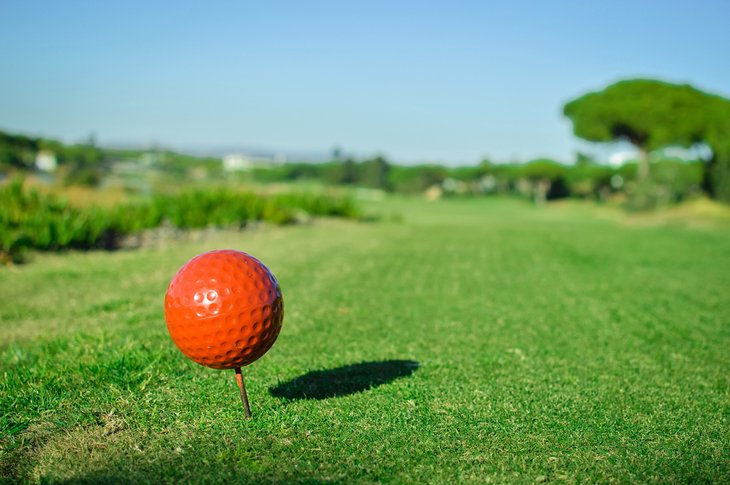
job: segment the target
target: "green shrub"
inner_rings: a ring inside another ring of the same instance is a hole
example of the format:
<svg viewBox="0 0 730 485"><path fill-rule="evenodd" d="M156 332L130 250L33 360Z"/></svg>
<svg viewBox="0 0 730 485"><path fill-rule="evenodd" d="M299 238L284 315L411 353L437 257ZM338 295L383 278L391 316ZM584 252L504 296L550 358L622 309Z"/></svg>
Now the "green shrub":
<svg viewBox="0 0 730 485"><path fill-rule="evenodd" d="M290 193L286 194L280 194L274 197L275 203L283 207L302 210L310 215L335 217L354 218L360 217L360 211L353 198L346 196L338 196L330 194L308 193Z"/></svg>
<svg viewBox="0 0 730 485"><path fill-rule="evenodd" d="M81 209L73 207L66 201L51 195L42 194L35 190L25 190L22 179L15 179L0 190L0 253L4 253L3 259L16 260L26 249L53 250L74 248L112 247L120 231L108 214L100 208Z"/></svg>
<svg viewBox="0 0 730 485"><path fill-rule="evenodd" d="M689 162L681 160L675 160L670 159L657 162L652 165L651 179L657 183L665 187L668 194L668 200L665 202L679 202L690 196L697 195L701 192L701 187L704 167L702 162Z"/></svg>
<svg viewBox="0 0 730 485"><path fill-rule="evenodd" d="M326 194L301 193L264 196L249 192L237 192L226 189L216 189L185 191L178 194L158 194L147 200L126 203L113 208L90 207L84 209L73 206L63 199L23 187L23 179L14 179L0 189L0 261L19 260L26 249L50 251L72 248L84 249L97 248L111 249L116 247L123 236L156 227L165 222L179 229L201 228L206 227L241 228L253 221L263 221L275 224L288 224L296 221L298 211L312 215L357 218L360 213L351 197Z"/></svg>

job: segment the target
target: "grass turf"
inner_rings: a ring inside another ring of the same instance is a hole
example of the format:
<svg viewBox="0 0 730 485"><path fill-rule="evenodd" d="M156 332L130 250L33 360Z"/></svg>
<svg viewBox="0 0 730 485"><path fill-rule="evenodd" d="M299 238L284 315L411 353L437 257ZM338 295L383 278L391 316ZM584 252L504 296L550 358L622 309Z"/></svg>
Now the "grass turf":
<svg viewBox="0 0 730 485"><path fill-rule="evenodd" d="M38 255L31 264L0 269L0 355L1 471L3 477L34 481L139 482L222 482L241 481L304 482L607 481L726 481L730 473L730 228L626 225L619 220L593 217L592 208L572 207L538 209L505 200L469 200L432 203L398 200L384 203L385 209L403 214L403 222L360 223L323 220L312 225L215 234L208 239L134 251ZM283 331L270 353L244 371L255 419L244 422L233 373L200 367L184 358L168 338L162 314L163 292L177 268L195 254L221 246L253 252L277 274L284 292L286 314Z"/></svg>

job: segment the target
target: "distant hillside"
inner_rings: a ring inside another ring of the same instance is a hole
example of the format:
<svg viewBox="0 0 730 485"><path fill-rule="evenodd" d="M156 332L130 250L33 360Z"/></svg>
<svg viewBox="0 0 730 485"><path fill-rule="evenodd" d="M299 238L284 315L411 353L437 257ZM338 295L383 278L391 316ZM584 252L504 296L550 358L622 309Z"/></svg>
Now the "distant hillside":
<svg viewBox="0 0 730 485"><path fill-rule="evenodd" d="M99 182L104 174L112 169L116 164L131 163L147 169L153 169L182 174L193 168L202 167L211 170L219 169L221 162L219 158L184 154L164 149L120 148L105 148L97 146L92 142L76 144L65 144L57 140L11 133L0 131L0 173L16 172L45 171L52 172L59 170L66 182L93 185Z"/></svg>
<svg viewBox="0 0 730 485"><path fill-rule="evenodd" d="M38 155L44 153L53 158L54 162L60 165L69 164L78 166L89 167L100 164L104 158L103 150L91 144L65 144L57 140L32 137L0 131L0 171L7 171L11 169L32 170L39 168L38 163Z"/></svg>

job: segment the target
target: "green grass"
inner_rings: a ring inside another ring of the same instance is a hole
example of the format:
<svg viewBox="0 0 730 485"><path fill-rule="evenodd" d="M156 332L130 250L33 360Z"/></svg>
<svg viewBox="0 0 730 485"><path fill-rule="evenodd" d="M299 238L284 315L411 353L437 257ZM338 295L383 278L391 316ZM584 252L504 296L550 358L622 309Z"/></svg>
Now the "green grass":
<svg viewBox="0 0 730 485"><path fill-rule="evenodd" d="M132 251L37 255L31 264L0 269L0 398L2 475L28 481L137 482L383 482L416 483L565 481L570 482L724 482L730 477L730 227L625 224L615 218L599 218L586 206L535 208L515 202L494 200L428 202L393 200L374 206L385 213L401 213L404 221L369 223L322 221L309 225L220 233L205 240ZM278 342L264 358L244 370L255 418L244 422L233 373L204 368L185 359L169 340L163 318L163 294L176 269L196 253L219 247L241 248L258 256L277 274L283 289L287 316Z"/></svg>

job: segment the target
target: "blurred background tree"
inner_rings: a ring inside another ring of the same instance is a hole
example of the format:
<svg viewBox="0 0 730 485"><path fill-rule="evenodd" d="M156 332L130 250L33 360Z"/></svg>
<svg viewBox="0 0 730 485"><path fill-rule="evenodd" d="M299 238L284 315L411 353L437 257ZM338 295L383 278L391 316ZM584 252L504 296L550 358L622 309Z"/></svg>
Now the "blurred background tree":
<svg viewBox="0 0 730 485"><path fill-rule="evenodd" d="M611 179L614 174L614 169L608 166L599 164L589 156L582 153L577 153L575 165L569 169L565 169L565 181L569 193L579 198L586 199L591 199L604 200L612 193Z"/></svg>
<svg viewBox="0 0 730 485"><path fill-rule="evenodd" d="M0 132L0 169L4 170L17 169L32 169L34 162L36 153L39 149L39 140L22 135L17 135Z"/></svg>
<svg viewBox="0 0 730 485"><path fill-rule="evenodd" d="M588 93L564 105L564 114L572 121L575 135L588 141L597 142L630 141L639 151L638 182L645 182L650 176L649 152L668 146L676 146L689 148L698 144L705 144L712 150L712 157L705 167L706 188L711 194L724 201L730 200L730 100L703 92L689 85L682 85L647 79L636 79L617 82L600 91Z"/></svg>
<svg viewBox="0 0 730 485"><path fill-rule="evenodd" d="M359 180L363 186L371 188L387 190L389 187L389 182L388 178L390 170L390 165L386 159L382 156L377 156L374 158L363 162L360 168L360 175Z"/></svg>
<svg viewBox="0 0 730 485"><path fill-rule="evenodd" d="M534 202L538 205L543 204L549 198L558 198L568 196L564 181L565 171L565 167L558 162L548 159L543 158L530 161L522 166L521 176L530 182Z"/></svg>

